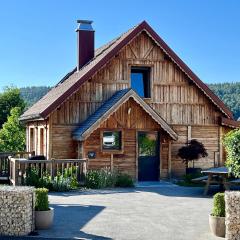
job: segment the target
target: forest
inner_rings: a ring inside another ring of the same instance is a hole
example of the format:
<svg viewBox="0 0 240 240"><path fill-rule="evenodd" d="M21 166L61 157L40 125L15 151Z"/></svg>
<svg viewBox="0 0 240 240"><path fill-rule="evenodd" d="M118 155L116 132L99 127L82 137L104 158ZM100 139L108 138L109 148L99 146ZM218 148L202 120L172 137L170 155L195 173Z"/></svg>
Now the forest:
<svg viewBox="0 0 240 240"><path fill-rule="evenodd" d="M240 117L240 82L235 82L237 83L228 83L210 84L209 86L212 91L230 108L233 113L236 120L238 120Z"/></svg>
<svg viewBox="0 0 240 240"><path fill-rule="evenodd" d="M235 119L236 119L240 118L240 82L235 82L237 83L226 83L210 84L208 85L213 92L218 95L219 98L222 99L225 104L231 109L234 114ZM32 87L28 87L20 88L20 92L22 97L25 101L28 107L32 105L48 92L51 88L51 87L44 86L40 86L38 87L34 86Z"/></svg>

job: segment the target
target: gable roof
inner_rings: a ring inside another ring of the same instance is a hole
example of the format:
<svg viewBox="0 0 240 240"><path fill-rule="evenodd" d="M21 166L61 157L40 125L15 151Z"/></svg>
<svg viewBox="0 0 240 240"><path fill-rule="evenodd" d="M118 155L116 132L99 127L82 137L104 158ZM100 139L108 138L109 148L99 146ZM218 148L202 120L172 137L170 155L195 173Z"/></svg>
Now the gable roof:
<svg viewBox="0 0 240 240"><path fill-rule="evenodd" d="M36 118L45 118L65 100L75 92L84 82L88 80L100 69L109 61L126 45L135 37L143 31L146 31L148 34L155 42L185 74L189 77L198 88L202 90L205 95L215 104L218 109L222 112L229 118L233 119L232 113L222 101L194 74L191 70L173 51L160 37L147 23L148 22L143 21L142 23L131 29L117 38L105 45L95 51L95 57L88 63L84 66L77 72L75 68L69 73L53 88L42 98L24 113L20 118L20 120L28 120Z"/></svg>
<svg viewBox="0 0 240 240"><path fill-rule="evenodd" d="M133 98L135 102L137 102L143 109L145 111L149 114L152 119L160 125L163 130L169 134L172 139L177 140L177 135L175 131L169 126L165 120L146 103L133 89L129 88L130 89L125 89L117 91L112 97L111 97L80 125L73 133L73 139L78 140L83 140L90 135L93 131L97 129L102 122L104 121L124 103L131 98Z"/></svg>

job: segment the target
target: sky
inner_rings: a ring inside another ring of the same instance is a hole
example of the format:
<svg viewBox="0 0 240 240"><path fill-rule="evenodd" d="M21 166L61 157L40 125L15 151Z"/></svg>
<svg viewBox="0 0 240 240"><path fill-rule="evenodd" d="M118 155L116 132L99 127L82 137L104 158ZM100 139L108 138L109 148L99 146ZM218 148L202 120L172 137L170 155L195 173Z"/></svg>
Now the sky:
<svg viewBox="0 0 240 240"><path fill-rule="evenodd" d="M206 83L240 82L240 0L203 0L199 1L191 0L123 0L119 1L107 0L33 0L0 0L0 88L11 85L19 87L28 86L53 86L67 73L76 66L76 19L86 19L94 21L93 25L95 32L95 47L98 47L116 37L145 19L153 28L191 69Z"/></svg>

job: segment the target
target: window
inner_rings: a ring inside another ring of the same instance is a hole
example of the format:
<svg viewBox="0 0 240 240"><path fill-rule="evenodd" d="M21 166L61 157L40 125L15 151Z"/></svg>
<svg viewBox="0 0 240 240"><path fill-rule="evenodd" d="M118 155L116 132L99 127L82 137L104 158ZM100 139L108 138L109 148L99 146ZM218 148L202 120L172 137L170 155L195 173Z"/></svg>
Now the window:
<svg viewBox="0 0 240 240"><path fill-rule="evenodd" d="M105 150L121 150L121 131L105 131L103 132L102 143L102 148Z"/></svg>
<svg viewBox="0 0 240 240"><path fill-rule="evenodd" d="M149 98L151 97L150 90L151 89L150 84L150 67L132 67L131 70L131 88L135 90L138 94L140 96L144 98Z"/></svg>

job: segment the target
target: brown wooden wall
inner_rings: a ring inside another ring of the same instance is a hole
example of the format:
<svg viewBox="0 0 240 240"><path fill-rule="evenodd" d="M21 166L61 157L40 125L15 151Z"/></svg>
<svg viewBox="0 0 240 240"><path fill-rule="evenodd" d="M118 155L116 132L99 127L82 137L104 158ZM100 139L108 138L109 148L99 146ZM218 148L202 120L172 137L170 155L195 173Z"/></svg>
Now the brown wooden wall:
<svg viewBox="0 0 240 240"><path fill-rule="evenodd" d="M163 118L170 124L196 125L217 124L218 118L221 114L210 101L187 77L176 65L169 60L155 43L150 39L146 33L142 33L132 41L132 43L123 48L117 56L113 59L91 79L85 83L71 96L69 100L63 103L61 107L53 113L54 123L65 124L71 124L78 123L84 120L100 106L102 102L108 99L117 90L130 87L130 76L131 66L151 66L151 81L152 97L149 101L151 106L158 111Z"/></svg>
<svg viewBox="0 0 240 240"><path fill-rule="evenodd" d="M161 139L168 139L167 134L161 130L161 127L139 106L132 98L125 103L112 115L105 121L100 125L98 129L91 133L84 143L84 156L86 157L89 151L96 151L96 159L89 159L89 163L88 165L90 169L98 169L104 167L111 167L111 160L112 158L113 167L121 171L129 174L133 177L136 178L137 160L137 131L147 130L150 131L156 131L160 132ZM123 151L116 152L108 151L101 151L101 132L105 129L122 129L122 135ZM162 154L160 151L161 165L167 170L163 171L162 176L166 177L168 165L167 166L168 158L168 154L165 154L165 148ZM131 112L128 115L128 109L131 108Z"/></svg>
<svg viewBox="0 0 240 240"><path fill-rule="evenodd" d="M116 91L125 88L131 87L130 76L131 66L151 66L151 98L146 101L175 129L179 136L179 140L172 143L172 163L171 168L176 175L184 173L184 166L176 155L178 149L190 138L196 138L206 144L209 154L208 158L198 162L199 166L204 167L209 167L213 165L214 158L219 157L222 162L223 150L220 142L221 134L225 131L218 124L218 117L222 115L212 102L199 90L177 66L171 61L147 34L143 32L134 39L131 43L126 46L108 63L93 76L89 81L84 83L74 94L49 116L49 127L50 131L49 142L49 157L68 158L76 157L76 144L71 138L71 132L106 100ZM116 120L114 117L107 124ZM163 145L163 149L167 151L167 147Z"/></svg>

